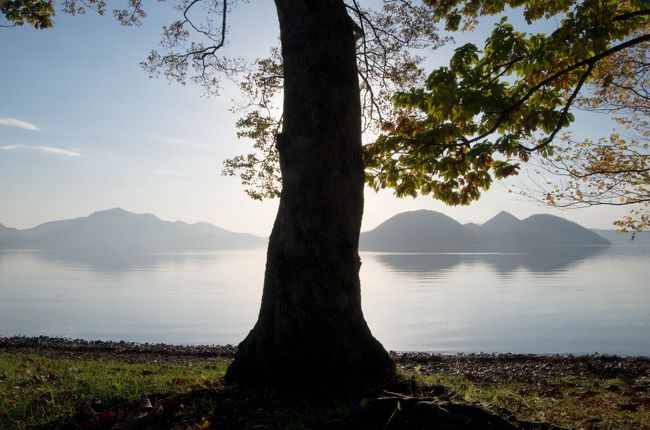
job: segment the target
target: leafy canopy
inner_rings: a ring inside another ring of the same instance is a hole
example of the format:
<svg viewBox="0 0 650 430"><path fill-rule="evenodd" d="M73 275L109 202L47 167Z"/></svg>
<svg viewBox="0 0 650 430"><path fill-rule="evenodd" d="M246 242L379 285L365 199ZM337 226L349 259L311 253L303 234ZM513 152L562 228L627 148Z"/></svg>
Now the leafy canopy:
<svg viewBox="0 0 650 430"><path fill-rule="evenodd" d="M505 14L494 26L482 49L471 43L458 47L448 65L432 71L423 87L396 94L394 99L399 111L397 116L384 124L385 134L366 147L367 181L374 189L393 188L397 196L429 194L449 204L469 204L490 186L493 178L504 178L518 173L521 162L527 162L532 152L550 156L554 152L551 144L559 131L575 120L570 110L584 86L594 79L594 72L599 64L613 55L649 40L648 21L650 10L646 1L562 0L496 0L487 1L427 0L435 12L436 19L445 22L447 30L472 29L481 15ZM506 8L520 8L527 23L545 19L547 25L557 25L553 32L530 34L517 30L506 17L514 11Z"/></svg>
<svg viewBox="0 0 650 430"><path fill-rule="evenodd" d="M9 24L0 24L0 27L11 27L28 25L38 29L46 29L54 26L54 18L56 14L55 0L0 0L0 12ZM124 0L125 7L113 9L113 16L124 26L139 25L146 14L143 8L143 0ZM106 12L106 0L60 0L60 10L64 13L73 15L84 14L89 10L102 15Z"/></svg>
<svg viewBox="0 0 650 430"><path fill-rule="evenodd" d="M594 71L594 77L588 86L590 91L577 101L579 108L609 115L621 126L607 137L591 140L575 141L570 133L563 135L561 144L556 146L554 155L547 157L536 157L539 169L552 174L548 181L537 182L535 187L513 188L516 192L557 207L571 208L601 205L630 207L628 214L614 223L622 231L650 229L650 42L645 42L622 51L600 62Z"/></svg>

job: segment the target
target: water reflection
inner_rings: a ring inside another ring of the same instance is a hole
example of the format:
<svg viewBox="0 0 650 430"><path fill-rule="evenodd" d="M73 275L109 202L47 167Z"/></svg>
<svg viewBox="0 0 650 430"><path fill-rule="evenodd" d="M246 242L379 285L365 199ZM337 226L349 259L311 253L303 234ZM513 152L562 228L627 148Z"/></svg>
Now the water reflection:
<svg viewBox="0 0 650 430"><path fill-rule="evenodd" d="M151 252L132 250L91 249L60 250L56 249L38 250L20 251L21 254L35 258L43 265L73 269L86 269L94 272L121 273L136 271L152 271L162 266L171 264L180 265L189 263L198 264L213 264L224 251L209 251L195 252L191 251L185 252L181 251L167 252ZM17 254L11 251L0 251L0 265L3 260L3 253L7 257Z"/></svg>
<svg viewBox="0 0 650 430"><path fill-rule="evenodd" d="M253 324L258 310L261 293L264 253L259 251L163 252L156 253L96 250L71 251L31 250L0 252L0 336L20 334L76 337L89 339L128 340L144 342L195 343L235 343L240 341Z"/></svg>
<svg viewBox="0 0 650 430"><path fill-rule="evenodd" d="M520 250L516 252L490 253L443 253L421 254L376 254L372 256L395 272L426 273L450 270L461 264L472 265L479 263L485 264L495 271L501 274L507 274L522 269L537 273L542 272L546 273L562 271L574 266L585 259L591 258L605 251L609 247L595 246L569 247L538 247Z"/></svg>
<svg viewBox="0 0 650 430"><path fill-rule="evenodd" d="M596 248L550 248L523 253L497 254L364 254L362 270L364 313L374 335L385 345L397 350L421 350L451 352L593 353L647 355L650 350L650 340L647 335L650 325L650 289L646 288L649 274L648 250L611 247Z"/></svg>
<svg viewBox="0 0 650 430"><path fill-rule="evenodd" d="M438 254L391 254L363 253L361 274L364 314L375 335L389 349L458 352L497 351L504 352L649 354L650 296L647 280L650 275L650 249L612 247L551 248L512 253ZM43 251L0 251L0 335L60 335L93 339L133 340L143 342L198 343L235 343L241 340L254 324L259 310L266 252L263 248L256 251L230 251L151 253L94 251L65 252Z"/></svg>

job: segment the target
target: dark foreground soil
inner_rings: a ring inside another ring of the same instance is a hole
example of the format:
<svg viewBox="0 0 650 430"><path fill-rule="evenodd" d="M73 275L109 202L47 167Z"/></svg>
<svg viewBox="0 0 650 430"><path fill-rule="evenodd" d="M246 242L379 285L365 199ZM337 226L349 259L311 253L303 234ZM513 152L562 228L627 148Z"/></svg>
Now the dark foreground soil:
<svg viewBox="0 0 650 430"><path fill-rule="evenodd" d="M527 387L538 389L541 396L556 401L567 392L564 387L552 381L578 379L584 384L603 387L603 381L618 380L622 385L612 385L612 390L633 390L637 403L627 405L643 412L650 407L650 357L584 356L560 355L548 356L511 354L463 354L451 355L394 352L390 354L404 378L352 400L326 401L306 400L300 396L283 394L275 390L219 385L181 395L149 394L138 401L112 405L87 405L66 423L53 423L48 428L83 429L164 429L168 428L223 429L307 428L316 429L384 429L553 430L571 428L591 430L613 428L650 429L650 423L634 421L634 426L604 424L599 418L587 418L574 425L557 426L545 421L516 419L514 412L501 407L486 410L475 402L468 403L447 385L417 378L413 375L442 375L484 385L499 384L510 387ZM54 358L105 358L131 362L180 361L190 359L232 358L236 349L232 346L183 346L76 340L44 337L0 337L0 351L30 352ZM206 408L210 411L207 417L196 413ZM597 396L596 391L587 390L586 395Z"/></svg>

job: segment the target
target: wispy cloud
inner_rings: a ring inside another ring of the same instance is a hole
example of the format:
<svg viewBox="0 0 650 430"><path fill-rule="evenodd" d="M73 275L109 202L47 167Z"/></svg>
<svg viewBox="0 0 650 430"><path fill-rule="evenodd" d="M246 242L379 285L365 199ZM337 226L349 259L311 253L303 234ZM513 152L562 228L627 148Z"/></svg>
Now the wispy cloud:
<svg viewBox="0 0 650 430"><path fill-rule="evenodd" d="M82 154L76 151L72 150L67 150L65 149L46 146L36 146L34 148L40 151L50 154L62 155L70 157L78 157L82 155Z"/></svg>
<svg viewBox="0 0 650 430"><path fill-rule="evenodd" d="M0 118L0 125L12 126L28 130L36 131L40 130L36 125L20 120L12 118Z"/></svg>
<svg viewBox="0 0 650 430"><path fill-rule="evenodd" d="M0 145L0 150L12 150L24 148L28 148L27 147L26 145Z"/></svg>
<svg viewBox="0 0 650 430"><path fill-rule="evenodd" d="M214 147L210 145L203 143L176 138L170 137L156 136L152 136L151 139L163 143L172 145L185 146L205 148L213 149Z"/></svg>
<svg viewBox="0 0 650 430"><path fill-rule="evenodd" d="M30 146L19 144L15 144L11 145L0 145L0 150L5 151L23 149L33 150L49 154L66 156L69 157L79 157L83 155L79 152L74 150L69 150L60 148L45 146Z"/></svg>

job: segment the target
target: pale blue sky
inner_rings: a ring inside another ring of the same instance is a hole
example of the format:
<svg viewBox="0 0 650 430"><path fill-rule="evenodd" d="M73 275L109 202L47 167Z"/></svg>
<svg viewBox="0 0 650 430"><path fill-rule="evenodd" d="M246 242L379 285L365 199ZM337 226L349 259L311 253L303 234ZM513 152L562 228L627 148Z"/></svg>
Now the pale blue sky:
<svg viewBox="0 0 650 430"><path fill-rule="evenodd" d="M166 220L207 221L231 230L269 235L278 201L255 202L246 196L237 178L220 176L223 159L248 151L250 143L236 140L234 123L237 116L227 110L238 95L236 89L226 86L220 98L204 98L200 88L193 86L169 85L165 79L150 79L138 64L160 40L160 26L173 20L175 12L166 4L150 3L149 16L141 27L125 28L109 17L57 15L54 29L41 31L28 28L0 29L0 221L10 227L27 228L49 220L83 216L97 210L119 207L135 212L151 212ZM397 199L389 192L375 193L367 189L364 229L372 228L390 216L406 210L427 209L441 211L463 222L483 222L501 210L507 210L520 218L539 212L555 213L590 227L610 228L613 220L625 213L625 209L595 208L562 212L521 200L508 193L504 185L497 183L478 202L469 207L451 208L425 197ZM224 53L251 58L267 55L269 46L277 43L277 23L272 1L253 0L249 3L240 2L231 17L230 44ZM609 133L613 124L602 117L583 116L575 127L577 134L591 137ZM432 55L428 62L432 66L446 62L454 47L448 46ZM477 33L460 36L464 40L483 41L488 24Z"/></svg>

